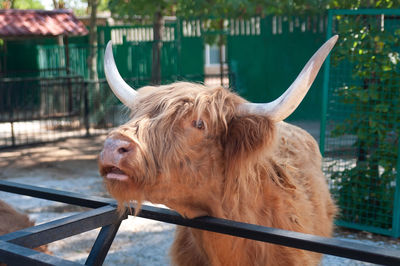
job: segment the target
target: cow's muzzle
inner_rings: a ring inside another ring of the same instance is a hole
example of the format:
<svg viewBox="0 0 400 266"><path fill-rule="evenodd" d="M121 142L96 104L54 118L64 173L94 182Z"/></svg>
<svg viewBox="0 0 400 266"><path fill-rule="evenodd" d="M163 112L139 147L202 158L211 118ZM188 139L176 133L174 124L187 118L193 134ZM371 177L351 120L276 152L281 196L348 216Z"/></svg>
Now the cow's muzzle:
<svg viewBox="0 0 400 266"><path fill-rule="evenodd" d="M99 165L100 173L104 178L112 180L125 181L129 179L129 177L121 168L121 162L134 152L135 144L126 140L117 139L111 138L107 138L104 144L104 147L99 157Z"/></svg>

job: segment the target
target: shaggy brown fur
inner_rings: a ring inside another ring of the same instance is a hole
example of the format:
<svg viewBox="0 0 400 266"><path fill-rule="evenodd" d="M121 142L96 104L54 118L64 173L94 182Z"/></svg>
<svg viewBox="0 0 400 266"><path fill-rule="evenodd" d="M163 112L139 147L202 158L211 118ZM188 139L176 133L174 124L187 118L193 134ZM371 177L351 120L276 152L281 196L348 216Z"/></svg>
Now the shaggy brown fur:
<svg viewBox="0 0 400 266"><path fill-rule="evenodd" d="M332 221L336 211L321 169L321 158L317 144L311 136L300 128L281 122L275 123L266 117L255 115L239 116L235 108L246 100L223 88L212 88L190 83L175 83L167 86L147 87L138 90L138 97L129 122L109 134L109 141L124 140L132 144L119 160L109 161L111 151L108 147L103 150L99 160L100 172L105 178L105 183L109 191L120 203L146 200L156 203L161 203L177 211L185 217L192 218L206 215L323 236L330 236L332 231ZM318 265L321 256L315 253L178 226L171 252L173 263L177 265ZM117 168L130 177L123 181L106 178L111 169Z"/></svg>
<svg viewBox="0 0 400 266"><path fill-rule="evenodd" d="M0 199L0 235L3 235L29 227L34 226L34 222L31 221L27 215L18 212L12 207ZM44 252L48 254L52 254L47 250L47 246L42 246L43 247L34 248L40 252ZM0 262L0 266L6 265Z"/></svg>

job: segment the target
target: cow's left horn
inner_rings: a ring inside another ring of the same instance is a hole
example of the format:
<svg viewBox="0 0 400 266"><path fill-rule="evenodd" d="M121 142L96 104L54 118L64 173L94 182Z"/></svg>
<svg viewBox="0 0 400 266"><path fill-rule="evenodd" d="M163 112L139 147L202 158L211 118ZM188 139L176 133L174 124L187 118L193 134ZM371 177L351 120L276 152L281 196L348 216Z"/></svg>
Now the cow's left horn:
<svg viewBox="0 0 400 266"><path fill-rule="evenodd" d="M112 49L112 43L113 42L109 41L106 48L104 59L104 69L106 78L109 85L112 90L117 97L122 103L128 107L132 107L134 102L135 97L138 93L126 83L122 78L119 73L114 60Z"/></svg>
<svg viewBox="0 0 400 266"><path fill-rule="evenodd" d="M241 104L238 108L239 114L255 114L268 116L274 121L278 122L283 120L286 118L296 109L303 99L308 91L317 75L319 70L327 56L335 44L338 38L337 34L328 40L311 58L307 63L296 79L288 89L277 99L269 103L247 103Z"/></svg>

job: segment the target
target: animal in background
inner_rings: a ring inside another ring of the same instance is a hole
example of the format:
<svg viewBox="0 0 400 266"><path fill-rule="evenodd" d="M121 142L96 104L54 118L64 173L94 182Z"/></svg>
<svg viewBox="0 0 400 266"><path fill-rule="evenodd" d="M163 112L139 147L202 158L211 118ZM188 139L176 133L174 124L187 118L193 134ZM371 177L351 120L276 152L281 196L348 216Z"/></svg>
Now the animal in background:
<svg viewBox="0 0 400 266"><path fill-rule="evenodd" d="M28 216L15 210L12 206L1 200L0 201L0 235L11 233L22 229L34 226L36 224L30 220ZM46 245L34 249L48 254L51 254ZM4 266L5 264L0 262L0 266Z"/></svg>
<svg viewBox="0 0 400 266"><path fill-rule="evenodd" d="M21 229L29 227L34 226L34 222L31 221L27 215L16 211L14 208L5 202L1 200L0 201L0 235L3 235L12 232L17 231Z"/></svg>

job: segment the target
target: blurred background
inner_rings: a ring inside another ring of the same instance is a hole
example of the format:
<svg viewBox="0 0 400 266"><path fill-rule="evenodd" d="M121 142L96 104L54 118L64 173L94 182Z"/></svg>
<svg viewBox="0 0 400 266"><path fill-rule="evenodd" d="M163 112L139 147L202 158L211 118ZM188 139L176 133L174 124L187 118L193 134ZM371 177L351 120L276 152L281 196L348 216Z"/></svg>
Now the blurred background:
<svg viewBox="0 0 400 266"><path fill-rule="evenodd" d="M279 97L290 85L312 54L331 36L338 34L339 40L303 102L288 120L310 132L319 142L324 159L323 167L333 195L340 209L336 222L338 226L336 237L399 249L400 225L399 123L400 119L399 69L400 33L400 4L394 0L377 1L367 0L352 1L340 0L211 0L207 1L185 0L136 1L114 0L0 0L0 179L107 197L97 171L97 156L105 136L110 129L127 121L130 112L112 94L104 78L103 57L106 44L112 40L116 63L122 76L133 87L162 84L182 80L229 88L252 102L267 102ZM165 265L168 246L172 237L173 226L149 221L150 227L143 220L138 228L127 222L111 253L123 250L122 246L129 245L127 253L136 252L138 260L128 260L117 264L136 265ZM0 197L39 222L43 222L83 210L74 207L30 198L32 204L24 205L26 197L1 192ZM149 231L148 239L158 231L158 241L145 240L136 248L130 230ZM66 257L73 253L66 243L60 241L50 246L55 254ZM358 265L355 261L341 260L327 256L323 265ZM151 250L160 246L164 247L161 257L154 255ZM82 259L86 253L79 251L76 260ZM143 245L146 241L154 247Z"/></svg>

